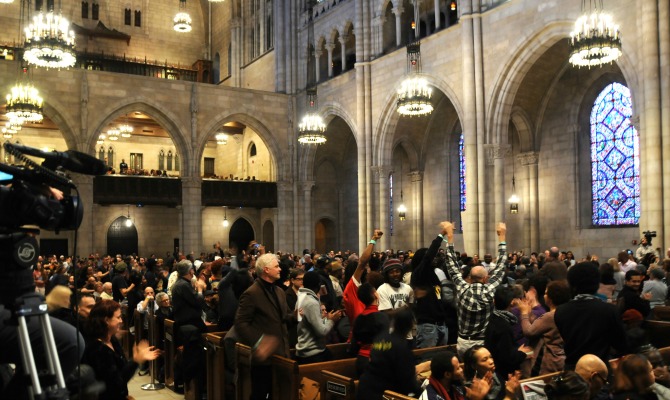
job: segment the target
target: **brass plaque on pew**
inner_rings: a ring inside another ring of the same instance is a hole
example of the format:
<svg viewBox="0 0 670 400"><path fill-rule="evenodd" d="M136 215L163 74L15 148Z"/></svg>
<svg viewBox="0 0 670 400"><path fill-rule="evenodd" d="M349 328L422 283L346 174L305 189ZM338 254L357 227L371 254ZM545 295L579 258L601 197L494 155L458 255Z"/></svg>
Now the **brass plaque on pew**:
<svg viewBox="0 0 670 400"><path fill-rule="evenodd" d="M331 381L327 381L326 384L326 389L328 392L343 396L347 396L347 389L345 385L344 384L336 383Z"/></svg>

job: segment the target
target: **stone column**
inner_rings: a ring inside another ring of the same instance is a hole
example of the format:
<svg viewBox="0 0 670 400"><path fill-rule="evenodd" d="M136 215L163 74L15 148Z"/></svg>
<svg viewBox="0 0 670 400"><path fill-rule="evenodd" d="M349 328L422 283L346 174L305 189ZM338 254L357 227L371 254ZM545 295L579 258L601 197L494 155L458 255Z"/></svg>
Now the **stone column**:
<svg viewBox="0 0 670 400"><path fill-rule="evenodd" d="M391 244L390 239L391 234L390 229L389 211L390 203L390 196L389 177L393 172L391 165L383 165L381 166L376 166L379 185L379 219L376 227L370 227L373 229L379 227L387 238L388 239L387 243Z"/></svg>
<svg viewBox="0 0 670 400"><path fill-rule="evenodd" d="M323 54L323 50L315 50L314 54L315 56L315 81L318 82L320 81L320 59Z"/></svg>
<svg viewBox="0 0 670 400"><path fill-rule="evenodd" d="M241 21L239 17L237 17L232 19L230 23L231 35L231 70L230 72L234 87L241 87L241 75L240 71L242 64L243 55L242 38L242 32Z"/></svg>
<svg viewBox="0 0 670 400"><path fill-rule="evenodd" d="M275 249L299 249L299 243L297 243L296 231L293 226L296 217L293 213L293 205L295 200L293 196L293 184L288 181L277 181L278 200L277 209L275 220Z"/></svg>
<svg viewBox="0 0 670 400"><path fill-rule="evenodd" d="M420 248L424 246L424 234L423 236L424 229L423 206L423 171L411 171L409 175L412 187L412 202L414 222L413 231L414 248Z"/></svg>
<svg viewBox="0 0 670 400"><path fill-rule="evenodd" d="M401 17L404 11L404 9L401 4L400 6L393 8L392 7L392 11L395 15L396 31L396 45L399 46L402 44L402 30Z"/></svg>
<svg viewBox="0 0 670 400"><path fill-rule="evenodd" d="M533 250L539 250L540 246L539 201L539 192L538 169L539 153L535 152L526 152L517 155L516 159L527 169L527 177L526 192L523 201L527 206L527 211L524 212L524 225L529 231L529 243L523 245Z"/></svg>
<svg viewBox="0 0 670 400"><path fill-rule="evenodd" d="M506 208L507 202L505 186L506 182L505 169L505 158L510 153L511 147L506 144L495 144L493 145L487 145L488 148L493 162L494 184L494 194L493 198L494 208L494 217L495 221L502 221L506 220Z"/></svg>
<svg viewBox="0 0 670 400"><path fill-rule="evenodd" d="M463 74L462 78L463 86L463 113L464 117L462 122L464 138L464 147L466 167L466 184L467 188L466 205L466 211L462 212L464 247L467 252L480 251L480 203L478 182L480 178L480 159L484 162L484 154L479 152L477 131L475 78L474 67L474 54L472 10L471 0L461 1L461 26Z"/></svg>
<svg viewBox="0 0 670 400"><path fill-rule="evenodd" d="M645 77L642 82L641 116L642 132L640 144L641 186L641 217L639 223L640 230L657 230L658 237L655 242L665 247L663 219L664 221L664 214L663 206L664 202L663 183L668 177L663 178L662 147L658 144L662 143L661 110L661 99L659 53L658 39L659 35L658 3L662 2L649 1L641 3L641 53L642 75ZM667 26L667 20L664 25Z"/></svg>
<svg viewBox="0 0 670 400"><path fill-rule="evenodd" d="M435 22L435 31L438 31L440 27L440 0L434 0L434 4Z"/></svg>
<svg viewBox="0 0 670 400"><path fill-rule="evenodd" d="M659 39L660 47L659 51L660 67L661 114L662 143L670 143L670 4L667 0L659 3ZM663 201L664 231L670 230L670 196L662 196ZM670 188L670 163L666 161L662 163L663 189ZM661 244L661 248L666 249L668 244L664 239L665 234L658 239Z"/></svg>
<svg viewBox="0 0 670 400"><path fill-rule="evenodd" d="M193 252L198 255L203 247L202 238L202 212L201 208L202 202L202 197L201 190L202 180L198 177L193 177L189 176L181 178L182 186L182 224L181 222L182 230L181 234L182 238L181 249L185 255Z"/></svg>
<svg viewBox="0 0 670 400"><path fill-rule="evenodd" d="M348 41L349 37L348 35L342 35L339 37L339 41L341 45L341 51L342 69L342 73L347 70L346 69L346 42Z"/></svg>
<svg viewBox="0 0 670 400"><path fill-rule="evenodd" d="M82 222L78 231L78 254L85 255L92 253L95 250L102 253L102 249L95 249L95 243L96 240L95 235L97 231L105 237L102 239L98 238L98 241L106 241L106 226L103 230L96 226L96 219L93 213L94 206L93 195L93 185L94 177L89 175L73 174L72 179L79 191L79 198L80 203L83 208L83 215ZM73 254L71 251L69 254Z"/></svg>
<svg viewBox="0 0 670 400"><path fill-rule="evenodd" d="M315 182L313 181L300 181L300 187L303 193L303 204L302 229L304 230L302 238L305 244L305 248L313 248L315 244L314 241L314 224L312 212L312 192Z"/></svg>
<svg viewBox="0 0 670 400"><path fill-rule="evenodd" d="M325 49L327 50L328 56L328 77L331 78L333 77L333 51L335 47L335 44L331 42L327 42L325 45Z"/></svg>

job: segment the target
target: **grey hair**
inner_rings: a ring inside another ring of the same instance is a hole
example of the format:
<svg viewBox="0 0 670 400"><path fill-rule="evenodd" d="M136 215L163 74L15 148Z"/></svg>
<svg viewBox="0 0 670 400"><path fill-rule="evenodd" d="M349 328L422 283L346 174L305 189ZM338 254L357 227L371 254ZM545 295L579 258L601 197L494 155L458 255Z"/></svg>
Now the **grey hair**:
<svg viewBox="0 0 670 400"><path fill-rule="evenodd" d="M268 253L261 255L256 261L255 268L257 277L263 276L264 272L264 268L268 265L269 265L272 260L277 260L278 262L278 258L275 254L269 253Z"/></svg>
<svg viewBox="0 0 670 400"><path fill-rule="evenodd" d="M165 298L169 298L169 296L167 293L163 292L158 292L160 293L156 294L155 300L157 303L161 303L164 299Z"/></svg>
<svg viewBox="0 0 670 400"><path fill-rule="evenodd" d="M178 272L178 276L184 276L188 274L191 268L193 268L193 264L189 260L185 259L177 263L176 268Z"/></svg>

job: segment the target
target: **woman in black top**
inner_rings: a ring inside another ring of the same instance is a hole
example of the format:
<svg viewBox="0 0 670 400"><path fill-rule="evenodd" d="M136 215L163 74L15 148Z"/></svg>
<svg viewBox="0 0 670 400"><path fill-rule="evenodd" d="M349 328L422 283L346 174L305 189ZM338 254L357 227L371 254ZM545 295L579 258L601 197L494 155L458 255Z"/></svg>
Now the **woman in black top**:
<svg viewBox="0 0 670 400"><path fill-rule="evenodd" d="M133 361L128 361L125 357L120 342L116 337L122 325L121 310L120 304L112 300L101 300L92 309L89 316L87 333L89 334L83 359L85 363L91 366L95 373L96 380L105 383L105 391L99 395L99 400L125 400L128 396L127 383L134 375L140 363L153 360L159 355L160 351L151 346L144 340L133 347Z"/></svg>

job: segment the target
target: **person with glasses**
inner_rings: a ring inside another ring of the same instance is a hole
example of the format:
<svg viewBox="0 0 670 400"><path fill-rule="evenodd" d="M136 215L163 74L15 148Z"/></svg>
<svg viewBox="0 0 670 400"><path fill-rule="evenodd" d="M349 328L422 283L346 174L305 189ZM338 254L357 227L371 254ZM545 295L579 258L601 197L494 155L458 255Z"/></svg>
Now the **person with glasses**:
<svg viewBox="0 0 670 400"><path fill-rule="evenodd" d="M575 368L575 372L580 375L589 386L589 399L603 400L610 398L609 394L608 371L607 365L598 357L592 354L586 354L579 359Z"/></svg>

